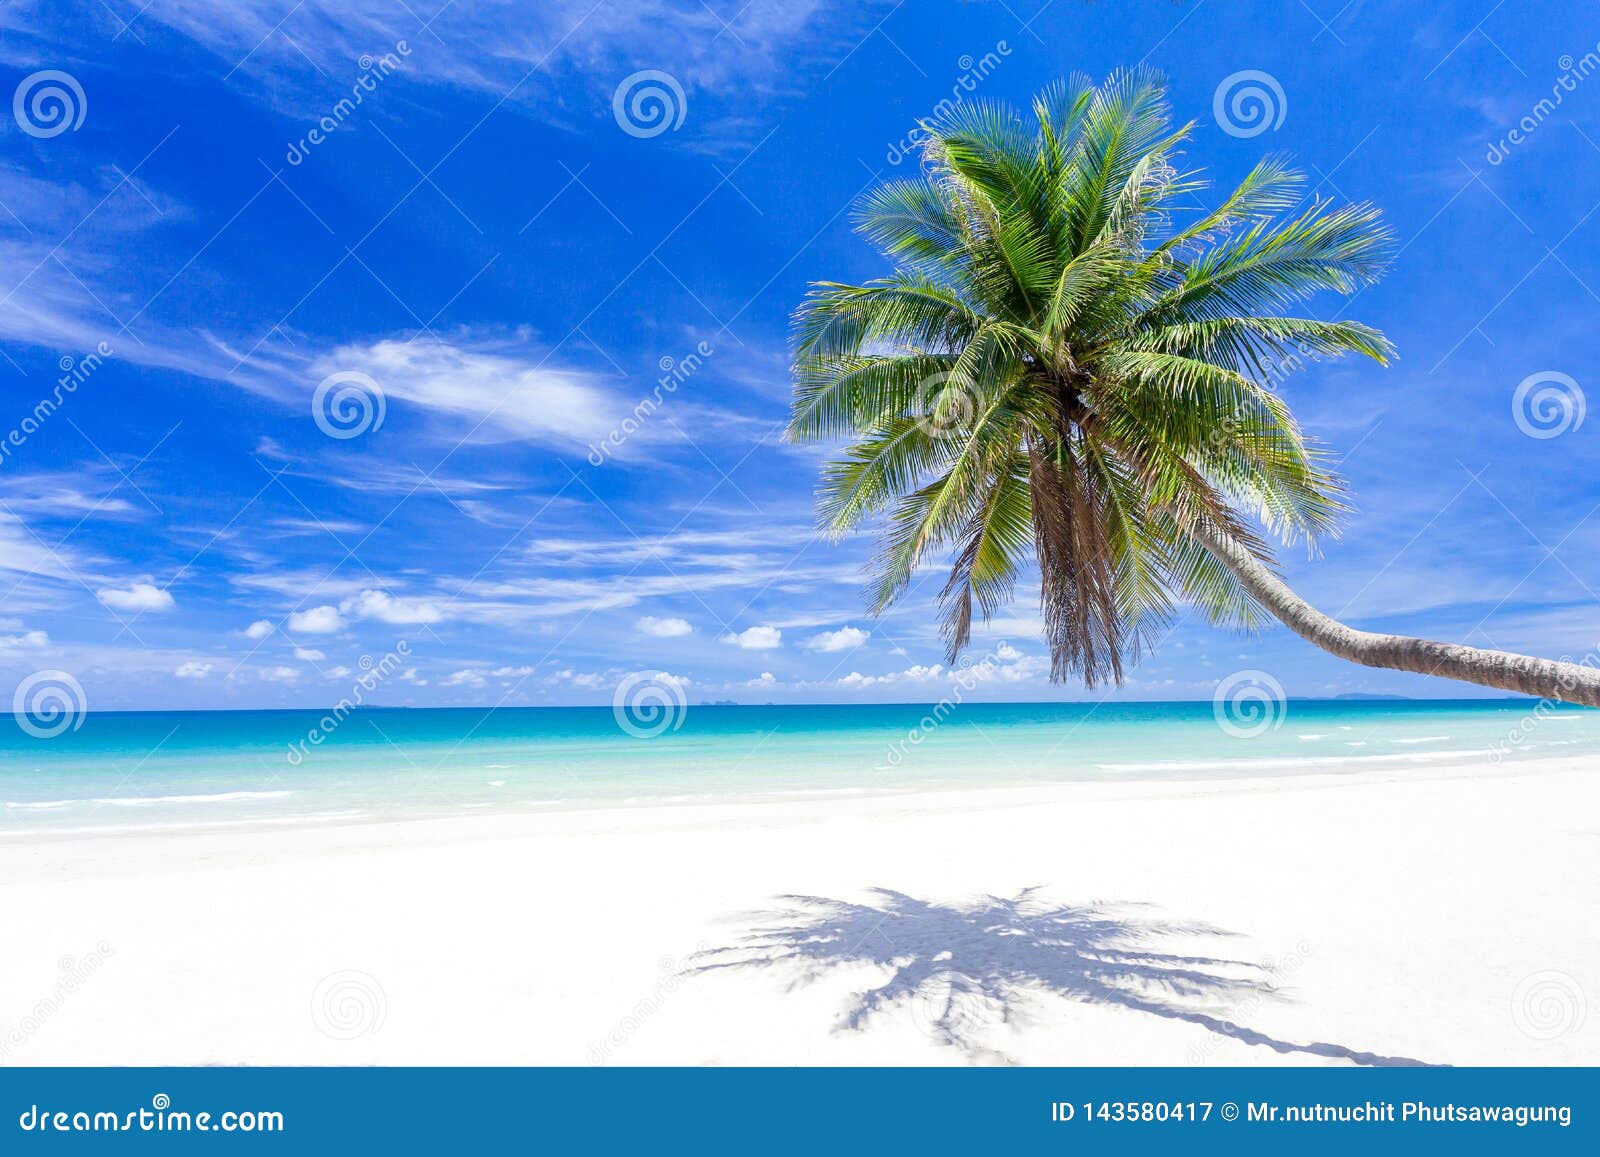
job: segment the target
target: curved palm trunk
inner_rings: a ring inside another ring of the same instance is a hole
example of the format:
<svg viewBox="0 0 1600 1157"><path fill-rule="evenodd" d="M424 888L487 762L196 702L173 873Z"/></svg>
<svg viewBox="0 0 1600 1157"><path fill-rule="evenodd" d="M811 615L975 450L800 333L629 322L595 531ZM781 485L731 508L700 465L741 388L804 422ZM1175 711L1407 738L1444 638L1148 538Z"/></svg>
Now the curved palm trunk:
<svg viewBox="0 0 1600 1157"><path fill-rule="evenodd" d="M1333 654L1362 665L1445 677L1547 699L1595 707L1600 705L1600 671L1583 665L1409 637L1356 630L1317 610L1296 594L1247 550L1213 528L1196 526L1190 532L1237 577L1243 586L1298 636Z"/></svg>

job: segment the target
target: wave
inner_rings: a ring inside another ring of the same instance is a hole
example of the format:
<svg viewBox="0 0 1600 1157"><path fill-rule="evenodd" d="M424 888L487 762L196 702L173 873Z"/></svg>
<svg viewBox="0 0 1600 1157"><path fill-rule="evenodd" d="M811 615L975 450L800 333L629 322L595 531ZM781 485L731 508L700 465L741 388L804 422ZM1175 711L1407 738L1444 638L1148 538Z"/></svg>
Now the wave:
<svg viewBox="0 0 1600 1157"><path fill-rule="evenodd" d="M1256 768L1291 767L1388 763L1416 763L1485 758L1489 753L1487 748L1376 755L1268 757L1251 759L1104 763L1096 765L1099 770L1119 772L1245 770Z"/></svg>
<svg viewBox="0 0 1600 1157"><path fill-rule="evenodd" d="M69 807L91 805L125 807L135 807L165 804L207 804L287 798L295 793L290 790L270 791L236 791L211 794L194 794L138 797L98 797L42 801L6 801L4 807L14 810L56 810Z"/></svg>
<svg viewBox="0 0 1600 1157"><path fill-rule="evenodd" d="M29 827L0 829L0 838L34 838L64 836L102 836L187 830L279 826L312 826L350 820L368 819L368 812L357 810L342 811L289 817L269 817L235 820L200 820L164 823L87 825L72 827Z"/></svg>

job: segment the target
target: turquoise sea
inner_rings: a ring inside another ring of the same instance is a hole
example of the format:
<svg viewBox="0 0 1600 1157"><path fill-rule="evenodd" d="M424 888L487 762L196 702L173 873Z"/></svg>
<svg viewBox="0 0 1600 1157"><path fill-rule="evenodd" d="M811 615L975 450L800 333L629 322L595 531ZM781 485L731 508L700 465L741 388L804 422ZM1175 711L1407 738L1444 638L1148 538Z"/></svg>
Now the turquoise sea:
<svg viewBox="0 0 1600 1157"><path fill-rule="evenodd" d="M656 736L629 733L610 708L362 709L336 720L312 711L91 712L57 735L41 738L9 723L0 729L0 838L115 830L346 822L498 812L1127 779L1198 779L1390 770L1400 773L1444 764L1600 754L1600 712L1537 705L1531 701L1369 702L1291 700L1232 717L1204 703L768 706L694 706L655 723Z"/></svg>

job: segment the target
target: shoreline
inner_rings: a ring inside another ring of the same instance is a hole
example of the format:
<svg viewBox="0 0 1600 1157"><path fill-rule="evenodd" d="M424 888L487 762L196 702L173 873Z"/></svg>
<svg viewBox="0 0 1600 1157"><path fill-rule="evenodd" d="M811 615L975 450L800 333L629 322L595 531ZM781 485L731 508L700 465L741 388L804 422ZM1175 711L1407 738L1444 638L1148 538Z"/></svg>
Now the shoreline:
<svg viewBox="0 0 1600 1157"><path fill-rule="evenodd" d="M1600 781L1592 761L1571 758L1511 765L1215 781L1087 783L754 803L705 804L0 844L0 897L12 919L14 950L0 958L0 1062L23 1064L1180 1064L1600 1064L1600 1018L1586 1014L1600 992Z"/></svg>
<svg viewBox="0 0 1600 1157"><path fill-rule="evenodd" d="M1012 782L989 785L815 788L739 794L645 797L619 802L584 799L515 805L474 805L449 814L430 812L409 815L357 813L348 809L330 813L144 824L98 825L73 828L0 829L0 848L105 840L289 833L302 828L321 831L373 827L517 822L542 818L704 809L723 815L727 809L846 804L852 802L936 800L965 796L963 802L997 803L1015 793L1036 793L1040 802L1057 802L1058 794L1097 790L1113 792L1125 789L1169 789L1183 795L1212 791L1245 790L1279 784L1307 787L1520 775L1587 767L1596 762L1591 756L1545 755L1487 762L1484 752L1448 752L1304 758L1304 769L1260 774L1144 775L1050 782ZM1287 767L1287 761L1266 759L1226 765L1232 770L1252 762L1264 767ZM1159 766L1197 766L1209 771L1222 769L1220 764L1149 764L1138 764L1138 771ZM1370 765L1349 770L1331 770L1356 764ZM217 796L220 800L238 796L235 792Z"/></svg>

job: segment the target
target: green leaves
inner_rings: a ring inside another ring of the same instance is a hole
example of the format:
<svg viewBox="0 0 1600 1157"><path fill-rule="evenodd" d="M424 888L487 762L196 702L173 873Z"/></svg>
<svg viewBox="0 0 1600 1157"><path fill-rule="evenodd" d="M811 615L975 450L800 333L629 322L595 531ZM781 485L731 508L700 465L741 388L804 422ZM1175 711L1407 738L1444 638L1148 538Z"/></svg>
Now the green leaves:
<svg viewBox="0 0 1600 1157"><path fill-rule="evenodd" d="M860 199L856 223L894 266L890 275L862 286L818 283L795 314L793 440L848 440L822 474L818 514L835 535L875 522L882 534L870 598L879 612L902 594L919 568L942 554L951 570L939 598L951 660L969 641L974 615L989 616L1012 596L1019 575L1037 564L1053 677L1120 681L1125 664L1187 601L1221 624L1248 627L1261 622L1261 609L1192 533L1219 527L1265 561L1271 558L1251 519L1284 541L1329 534L1343 510L1339 484L1274 390L1283 378L1318 359L1356 353L1384 364L1393 352L1383 334L1357 322L1282 315L1322 293L1353 294L1380 277L1390 241L1373 208L1299 201L1304 182L1282 157L1265 158L1213 209L1194 207L1202 187L1176 154L1189 129L1172 130L1160 77L1134 69L1096 86L1081 77L1051 85L1034 100L1031 120L994 102L965 102L926 126L922 176L886 182Z"/></svg>

